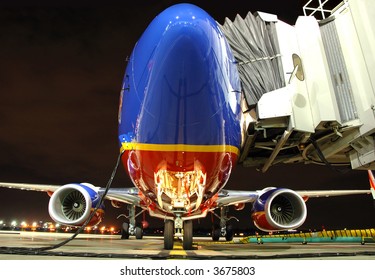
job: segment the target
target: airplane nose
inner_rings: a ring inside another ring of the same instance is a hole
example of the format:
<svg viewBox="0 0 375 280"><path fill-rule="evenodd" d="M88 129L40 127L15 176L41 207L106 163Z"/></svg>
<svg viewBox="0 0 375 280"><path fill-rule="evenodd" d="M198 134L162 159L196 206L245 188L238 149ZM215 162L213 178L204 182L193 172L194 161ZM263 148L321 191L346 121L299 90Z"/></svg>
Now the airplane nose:
<svg viewBox="0 0 375 280"><path fill-rule="evenodd" d="M222 70L223 66L217 54L221 51L221 33L217 26L208 15L198 7L187 5L188 9L176 9L176 13L173 13L174 9L168 14L168 20L164 20L166 24L159 41L153 52L153 56L148 65L149 77L147 92L158 92L160 96L146 98L154 104L147 104L156 109L154 105L157 97L175 104L169 104L168 111L175 108L186 111L178 104L185 104L185 106L197 106L204 101L211 102L213 87L223 82L221 77L218 84L216 81L218 76L222 77ZM196 122L193 117L187 119L180 116L177 119L181 120L185 125L191 121ZM201 116L201 120L209 116ZM207 107L204 111L211 111ZM200 114L198 110L195 110L196 114ZM215 100L220 103L224 100ZM171 120L175 123L176 117Z"/></svg>
<svg viewBox="0 0 375 280"><path fill-rule="evenodd" d="M207 82L210 68L212 65L210 54L212 54L212 41L209 37L210 34L204 31L201 25L194 25L190 23L182 22L178 22L173 25L165 32L156 52L154 61L159 63L154 65L157 72L165 73L163 78L168 84L174 92L177 91L181 94L187 91L181 90L181 86L190 85L188 91L192 93L198 90ZM194 85L199 87L192 88ZM210 70L216 70L214 68Z"/></svg>
<svg viewBox="0 0 375 280"><path fill-rule="evenodd" d="M201 49L206 52L208 48L212 47L211 44L215 42L210 38L220 32L217 26L210 21L208 14L196 7L193 11L188 9L183 12L180 10L177 11L181 12L170 18L161 38L161 45L158 47L163 47L163 42L167 42L170 48L183 47L184 45L187 49L190 46ZM175 43L169 44L174 41Z"/></svg>
<svg viewBox="0 0 375 280"><path fill-rule="evenodd" d="M213 24L212 20L208 14L196 6L185 4L172 6L170 13L167 9L167 13L166 27L162 34L159 44L155 49L155 60L161 63L156 67L162 67L166 65L170 68L172 64L174 69L179 69L179 74L184 74L193 75L195 80L201 73L193 74L201 69L210 67L210 56L215 50L220 49L218 45L219 41L217 37L221 33L216 24ZM184 6L183 10L180 6Z"/></svg>
<svg viewBox="0 0 375 280"><path fill-rule="evenodd" d="M133 79L136 93L142 102L142 112L139 116L137 128L139 137L138 141L158 143L223 143L223 124L224 114L228 114L225 104L228 92L232 92L239 87L238 77L231 52L223 34L214 20L204 11L198 7L190 4L179 4L169 8L163 12L153 21L137 44L133 57L134 64ZM232 76L237 78L232 80Z"/></svg>

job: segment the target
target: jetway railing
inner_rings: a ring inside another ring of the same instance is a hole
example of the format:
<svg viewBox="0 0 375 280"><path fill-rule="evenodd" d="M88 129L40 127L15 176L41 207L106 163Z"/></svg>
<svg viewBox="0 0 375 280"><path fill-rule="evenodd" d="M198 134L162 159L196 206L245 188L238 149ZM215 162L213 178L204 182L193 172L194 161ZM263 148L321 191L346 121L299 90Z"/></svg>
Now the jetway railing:
<svg viewBox="0 0 375 280"><path fill-rule="evenodd" d="M314 16L321 19L325 19L328 17L338 9L341 5L345 5L348 1L349 0L344 0L338 5L331 6L333 2L334 1L326 0L309 0L303 7L303 12L304 16Z"/></svg>

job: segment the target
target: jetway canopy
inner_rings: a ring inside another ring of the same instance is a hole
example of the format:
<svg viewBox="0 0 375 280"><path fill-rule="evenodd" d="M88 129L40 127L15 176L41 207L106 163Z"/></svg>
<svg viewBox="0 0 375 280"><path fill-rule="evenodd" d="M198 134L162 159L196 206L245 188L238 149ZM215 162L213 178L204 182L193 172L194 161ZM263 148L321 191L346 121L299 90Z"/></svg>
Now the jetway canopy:
<svg viewBox="0 0 375 280"><path fill-rule="evenodd" d="M221 27L230 45L238 63L238 70L240 74L243 89L247 103L251 106L256 104L264 93L272 91L285 86L284 76L282 70L281 56L278 43L276 30L274 21L277 21L277 17L263 13L257 13L254 15L249 12L244 19L238 14L233 22L226 17L225 22ZM261 18L262 14L264 18L271 17L270 21L266 21Z"/></svg>
<svg viewBox="0 0 375 280"><path fill-rule="evenodd" d="M298 18L296 24L292 26L277 19L277 16L263 13L249 14L243 19L238 15L233 22L227 19L221 27L231 46L236 57L244 93L243 120L243 143L240 161L244 166L256 166L264 172L271 166L278 163L292 163L299 162L335 165L349 165L354 169L375 169L375 74L375 28L375 0L352 0L343 2L332 10L325 9L322 2L318 0L323 20L307 15ZM314 9L304 6L315 15L319 14Z"/></svg>

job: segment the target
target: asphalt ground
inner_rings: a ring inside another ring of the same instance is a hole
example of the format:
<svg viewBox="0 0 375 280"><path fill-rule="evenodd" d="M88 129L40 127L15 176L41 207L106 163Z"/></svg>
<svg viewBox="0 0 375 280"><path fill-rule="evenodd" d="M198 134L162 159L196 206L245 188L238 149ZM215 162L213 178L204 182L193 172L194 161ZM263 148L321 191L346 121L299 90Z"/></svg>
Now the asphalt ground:
<svg viewBox="0 0 375 280"><path fill-rule="evenodd" d="M175 241L173 250L163 250L163 238L159 236L144 236L142 240L137 240L133 237L127 240L122 240L119 235L107 235L81 234L63 246L49 250L49 248L71 237L72 234L64 233L25 232L0 231L0 260L23 260L27 259L40 260L47 260L62 259L66 260L79 259L157 259L161 260L168 259L216 259L220 260L251 259L332 259L375 260L375 243L367 243L362 246L359 242L331 243L309 243L305 244L288 242L258 244L254 242L242 243L240 238L236 238L231 242L220 241L215 243L208 237L194 237L193 250L183 250L181 239Z"/></svg>

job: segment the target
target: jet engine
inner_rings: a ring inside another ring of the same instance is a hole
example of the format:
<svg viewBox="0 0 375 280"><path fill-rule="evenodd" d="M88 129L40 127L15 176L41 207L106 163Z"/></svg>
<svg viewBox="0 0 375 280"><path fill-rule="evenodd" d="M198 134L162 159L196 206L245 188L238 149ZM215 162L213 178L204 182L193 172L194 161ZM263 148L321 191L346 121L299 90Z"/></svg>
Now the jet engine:
<svg viewBox="0 0 375 280"><path fill-rule="evenodd" d="M100 199L98 192L98 188L88 183L84 183L80 184L68 184L61 187L53 193L50 199L48 208L51 218L58 223L65 224L63 225L82 226L89 217L96 206ZM98 209L90 221L87 226L93 226L100 223L104 215L104 205L102 204Z"/></svg>
<svg viewBox="0 0 375 280"><path fill-rule="evenodd" d="M263 192L253 204L252 217L255 226L261 230L266 231L288 230L300 227L305 221L307 214L306 206L304 201L300 195L290 189L268 188L263 190Z"/></svg>

